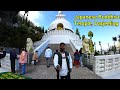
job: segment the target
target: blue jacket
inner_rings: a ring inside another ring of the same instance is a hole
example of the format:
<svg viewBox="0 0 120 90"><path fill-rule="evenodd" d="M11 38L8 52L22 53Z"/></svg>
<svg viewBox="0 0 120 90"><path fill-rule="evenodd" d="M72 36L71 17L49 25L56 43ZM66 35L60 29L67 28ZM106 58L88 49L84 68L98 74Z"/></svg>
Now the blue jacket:
<svg viewBox="0 0 120 90"><path fill-rule="evenodd" d="M74 55L74 60L80 60L80 56L79 52L75 52Z"/></svg>

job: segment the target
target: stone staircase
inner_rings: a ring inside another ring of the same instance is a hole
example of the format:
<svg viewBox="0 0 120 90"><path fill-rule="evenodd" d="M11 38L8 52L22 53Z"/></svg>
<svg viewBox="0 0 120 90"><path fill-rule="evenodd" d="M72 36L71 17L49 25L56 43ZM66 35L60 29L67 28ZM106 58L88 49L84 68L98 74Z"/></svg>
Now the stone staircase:
<svg viewBox="0 0 120 90"><path fill-rule="evenodd" d="M42 65L46 65L46 60L44 56L45 52L45 49L41 55L40 54L39 61L40 63L38 64ZM66 44L65 49L65 50L71 54L72 60L74 57L74 55L73 57L74 53L70 45L68 44ZM57 48L59 51L59 44L49 44L48 46L52 49L53 53L56 51ZM53 57L50 62L51 65L53 65Z"/></svg>

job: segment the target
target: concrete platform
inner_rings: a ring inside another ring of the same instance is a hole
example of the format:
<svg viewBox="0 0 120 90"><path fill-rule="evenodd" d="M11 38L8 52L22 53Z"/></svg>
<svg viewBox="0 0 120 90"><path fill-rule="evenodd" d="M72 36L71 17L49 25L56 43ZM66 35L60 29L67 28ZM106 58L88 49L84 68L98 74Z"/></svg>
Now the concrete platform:
<svg viewBox="0 0 120 90"><path fill-rule="evenodd" d="M11 70L1 67L0 68L0 73L5 72L9 72Z"/></svg>
<svg viewBox="0 0 120 90"><path fill-rule="evenodd" d="M115 70L106 72L104 72L98 75L100 76L104 79L120 79L120 69Z"/></svg>

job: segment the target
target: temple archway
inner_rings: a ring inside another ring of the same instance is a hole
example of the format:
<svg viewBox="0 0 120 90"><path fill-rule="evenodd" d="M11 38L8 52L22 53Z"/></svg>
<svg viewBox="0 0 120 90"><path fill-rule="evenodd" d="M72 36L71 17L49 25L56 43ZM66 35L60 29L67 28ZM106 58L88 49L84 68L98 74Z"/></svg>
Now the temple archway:
<svg viewBox="0 0 120 90"><path fill-rule="evenodd" d="M57 26L57 30L63 30L63 26L64 27L62 23L58 23Z"/></svg>

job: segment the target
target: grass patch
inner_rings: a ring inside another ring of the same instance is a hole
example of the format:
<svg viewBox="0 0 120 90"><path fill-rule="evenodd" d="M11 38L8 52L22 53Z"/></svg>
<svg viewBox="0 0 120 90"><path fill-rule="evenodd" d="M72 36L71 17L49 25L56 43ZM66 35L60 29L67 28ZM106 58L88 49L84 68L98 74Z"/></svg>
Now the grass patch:
<svg viewBox="0 0 120 90"><path fill-rule="evenodd" d="M4 73L0 73L0 79L33 79L31 78L20 75L10 72L2 72Z"/></svg>

